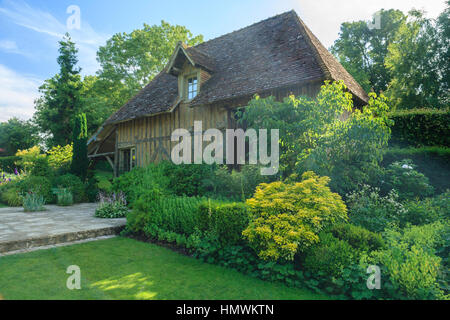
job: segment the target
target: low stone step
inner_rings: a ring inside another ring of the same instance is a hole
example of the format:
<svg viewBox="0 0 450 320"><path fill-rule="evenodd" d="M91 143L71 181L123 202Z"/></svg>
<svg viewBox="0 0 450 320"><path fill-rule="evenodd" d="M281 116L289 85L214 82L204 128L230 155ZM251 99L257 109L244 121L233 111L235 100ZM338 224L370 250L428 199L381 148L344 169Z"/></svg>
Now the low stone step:
<svg viewBox="0 0 450 320"><path fill-rule="evenodd" d="M113 227L108 227L88 230L78 231L53 235L47 235L33 238L7 241L0 241L0 256L3 255L14 252L27 251L35 248L59 245L66 243L68 244L88 239L96 240L95 239L107 236L118 235L123 230L124 226L111 226Z"/></svg>

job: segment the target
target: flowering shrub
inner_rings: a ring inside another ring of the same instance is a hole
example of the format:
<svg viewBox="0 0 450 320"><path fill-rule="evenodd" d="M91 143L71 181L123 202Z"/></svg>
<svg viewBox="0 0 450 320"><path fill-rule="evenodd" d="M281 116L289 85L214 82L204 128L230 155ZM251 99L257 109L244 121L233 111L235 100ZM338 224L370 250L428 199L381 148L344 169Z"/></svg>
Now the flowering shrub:
<svg viewBox="0 0 450 320"><path fill-rule="evenodd" d="M398 200L398 194L394 189L386 196L380 196L380 189L365 185L359 190L351 193L347 195L347 203L349 210L349 216L350 220L353 224L361 226L373 232L381 232L387 227L392 224L397 224L407 212L403 205Z"/></svg>
<svg viewBox="0 0 450 320"><path fill-rule="evenodd" d="M261 184L257 189L253 198L247 201L252 217L250 224L243 232L244 237L248 239L251 246L257 251L259 256L266 260L293 260L296 253L305 249L319 241L318 233L326 226L332 223L347 220L347 208L338 194L331 192L328 186L330 178L317 176L314 172L307 172L303 174L301 182L276 182L269 184Z"/></svg>
<svg viewBox="0 0 450 320"><path fill-rule="evenodd" d="M95 216L99 218L121 218L126 217L128 211L126 199L125 195L121 192L117 193L113 193L109 194L99 193L98 197L99 201L99 207L96 209Z"/></svg>

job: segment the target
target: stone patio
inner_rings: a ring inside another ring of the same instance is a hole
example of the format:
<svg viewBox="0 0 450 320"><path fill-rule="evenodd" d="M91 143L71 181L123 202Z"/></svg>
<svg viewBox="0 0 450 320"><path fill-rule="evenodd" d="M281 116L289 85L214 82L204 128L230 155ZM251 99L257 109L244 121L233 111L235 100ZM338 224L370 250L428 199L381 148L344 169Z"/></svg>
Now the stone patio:
<svg viewBox="0 0 450 320"><path fill-rule="evenodd" d="M61 207L50 205L46 206L47 211L34 213L25 213L22 208L0 208L0 255L17 251L26 251L40 247L56 245L118 234L126 223L126 218L116 219L100 219L93 216L98 205L89 203L76 205L69 207Z"/></svg>

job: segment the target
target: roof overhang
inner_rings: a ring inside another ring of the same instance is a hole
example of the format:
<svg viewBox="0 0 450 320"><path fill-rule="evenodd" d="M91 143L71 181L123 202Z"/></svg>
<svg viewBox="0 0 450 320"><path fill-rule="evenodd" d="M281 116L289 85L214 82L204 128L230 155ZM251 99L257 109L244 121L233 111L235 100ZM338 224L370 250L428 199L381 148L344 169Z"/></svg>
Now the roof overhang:
<svg viewBox="0 0 450 320"><path fill-rule="evenodd" d="M184 60L185 59L194 66L196 65L194 61L189 55L186 50L187 47L181 42L178 42L178 43L171 57L167 66L167 73L176 76L178 76L181 71L182 65L180 65L180 61L185 61L179 58L183 56L184 56Z"/></svg>

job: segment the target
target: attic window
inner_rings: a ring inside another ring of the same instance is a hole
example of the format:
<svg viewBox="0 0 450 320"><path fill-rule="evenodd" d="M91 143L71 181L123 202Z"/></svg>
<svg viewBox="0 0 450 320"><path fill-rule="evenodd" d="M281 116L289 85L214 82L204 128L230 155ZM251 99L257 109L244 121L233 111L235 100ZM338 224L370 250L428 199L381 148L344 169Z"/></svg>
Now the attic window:
<svg viewBox="0 0 450 320"><path fill-rule="evenodd" d="M188 89L187 96L188 100L192 100L193 99L197 96L198 90L198 82L197 77L189 77L187 81L187 91Z"/></svg>

